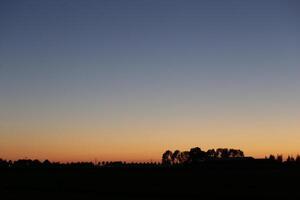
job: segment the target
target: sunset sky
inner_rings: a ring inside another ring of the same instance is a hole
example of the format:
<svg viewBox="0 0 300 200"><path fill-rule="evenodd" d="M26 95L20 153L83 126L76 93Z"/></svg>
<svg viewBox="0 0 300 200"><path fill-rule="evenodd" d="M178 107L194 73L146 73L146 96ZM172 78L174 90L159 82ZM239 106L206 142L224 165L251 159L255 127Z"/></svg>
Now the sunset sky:
<svg viewBox="0 0 300 200"><path fill-rule="evenodd" d="M300 152L300 1L228 0L208 0L204 1L188 0L136 0L132 1L114 0L50 0L1 0L0 5L0 157L5 159L32 158L60 161L92 161L97 160L158 161L166 149L187 150L197 145L203 149L223 147L242 149L248 156L261 157L271 153L296 154Z"/></svg>

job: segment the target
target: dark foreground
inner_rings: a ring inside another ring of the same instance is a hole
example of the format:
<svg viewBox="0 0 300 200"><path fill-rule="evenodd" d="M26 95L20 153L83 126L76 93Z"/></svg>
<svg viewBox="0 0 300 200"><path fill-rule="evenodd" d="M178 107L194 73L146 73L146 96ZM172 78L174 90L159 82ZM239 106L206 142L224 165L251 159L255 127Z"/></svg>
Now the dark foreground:
<svg viewBox="0 0 300 200"><path fill-rule="evenodd" d="M259 165L255 166L207 165L195 167L155 167L149 168L138 167L126 168L122 167L83 169L0 169L0 199L55 199L59 198L74 199L86 199L90 198L97 199L207 199L215 197L228 197L242 199L249 197L256 198L262 198L266 197L273 198L281 197L283 199L291 198L300 199L300 166L277 165L271 166Z"/></svg>

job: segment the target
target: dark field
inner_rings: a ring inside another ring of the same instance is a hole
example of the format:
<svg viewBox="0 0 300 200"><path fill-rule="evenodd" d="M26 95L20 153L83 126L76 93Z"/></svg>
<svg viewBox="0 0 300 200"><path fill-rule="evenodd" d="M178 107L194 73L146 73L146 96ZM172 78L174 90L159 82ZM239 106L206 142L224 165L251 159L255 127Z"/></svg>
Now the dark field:
<svg viewBox="0 0 300 200"><path fill-rule="evenodd" d="M0 199L22 199L26 198L37 199L52 199L56 198L85 199L89 198L98 199L202 199L206 199L216 197L236 197L242 199L248 197L258 198L265 197L280 197L283 199L291 198L300 199L299 181L300 179L300 165L292 166L282 165L204 165L196 167L187 166L185 167L153 167L149 168L145 167L121 167L81 169L2 169L0 173L0 179L1 197L6 197Z"/></svg>

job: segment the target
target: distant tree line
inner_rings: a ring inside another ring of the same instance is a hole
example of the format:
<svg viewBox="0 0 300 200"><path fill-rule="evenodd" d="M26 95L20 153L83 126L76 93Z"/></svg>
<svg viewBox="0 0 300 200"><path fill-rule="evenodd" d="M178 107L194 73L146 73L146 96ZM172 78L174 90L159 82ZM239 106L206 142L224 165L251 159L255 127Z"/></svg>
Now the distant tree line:
<svg viewBox="0 0 300 200"><path fill-rule="evenodd" d="M190 149L190 151L184 151L182 152L178 150L176 150L173 152L169 150L165 151L162 156L162 164L166 165L183 164L195 164L200 163L204 161L211 160L220 160L231 159L244 158L244 154L242 150L236 149L219 148L215 150L216 149L210 149L206 151L202 151L200 147L195 147Z"/></svg>
<svg viewBox="0 0 300 200"><path fill-rule="evenodd" d="M245 157L243 150L237 149L219 148L215 150L216 149L210 149L206 151L201 150L201 148L197 147L195 147L190 149L190 151L182 151L176 150L173 152L169 150L167 150L163 153L162 158L162 164L170 166L171 165L180 165L195 164L199 164L208 161L223 161L240 160L255 159L251 157ZM263 160L268 161L272 161L282 163L283 161L283 156L278 154L276 158L274 155L270 155ZM287 163L300 163L300 155L297 155L296 158L292 157L293 156L288 156L286 161L284 162Z"/></svg>
<svg viewBox="0 0 300 200"><path fill-rule="evenodd" d="M62 168L74 168L78 169L83 168L83 169L102 168L127 167L129 168L132 167L136 168L143 167L143 168L147 167L151 167L160 166L161 164L162 163L154 162L130 162L130 163L119 161L114 161L92 162L67 162L69 163L52 162L48 161L50 160L40 161L36 159L33 160L29 159L20 159L15 161L7 160L0 159L0 169L8 168L17 169L41 169Z"/></svg>
<svg viewBox="0 0 300 200"><path fill-rule="evenodd" d="M295 157L289 155L285 161L283 161L283 157L282 155L278 155L276 156L271 154L269 157L265 157L265 159L266 159L279 162L292 163L300 163L300 155L298 155Z"/></svg>
<svg viewBox="0 0 300 200"><path fill-rule="evenodd" d="M210 149L206 151L201 150L198 146L190 149L190 151L182 151L176 150L173 152L169 150L165 151L162 156L162 162L130 162L130 163L119 161L115 161L107 162L109 161L97 162L71 162L65 163L55 162L51 162L48 160L43 161L27 159L20 159L15 161L7 160L0 159L0 169L12 168L13 169L37 169L60 168L81 168L85 169L94 168L113 168L117 167L138 168L149 168L169 166L178 165L190 165L199 164L208 161L221 161L248 160L262 161L261 163L267 162L270 163L300 164L300 154L295 157L289 155L284 162L282 154L277 156L271 155L262 159L255 159L251 157L245 157L243 151L236 149L219 148L215 150L216 149Z"/></svg>

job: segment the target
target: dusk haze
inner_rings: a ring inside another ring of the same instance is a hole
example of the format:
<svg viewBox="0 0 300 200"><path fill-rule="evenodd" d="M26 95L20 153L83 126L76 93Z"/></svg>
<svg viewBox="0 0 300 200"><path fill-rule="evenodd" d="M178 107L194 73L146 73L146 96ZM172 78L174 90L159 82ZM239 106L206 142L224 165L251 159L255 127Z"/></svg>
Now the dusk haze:
<svg viewBox="0 0 300 200"><path fill-rule="evenodd" d="M292 0L283 1L279 0L205 0L201 1L191 0L111 0L1 0L0 5L0 159L13 160L26 158L61 162L92 161L161 162L163 152L168 149L186 151L197 146L206 151L211 148L227 148L242 149L248 157L263 158L272 154L282 154L285 159L288 155L295 156L300 153L300 1Z"/></svg>

